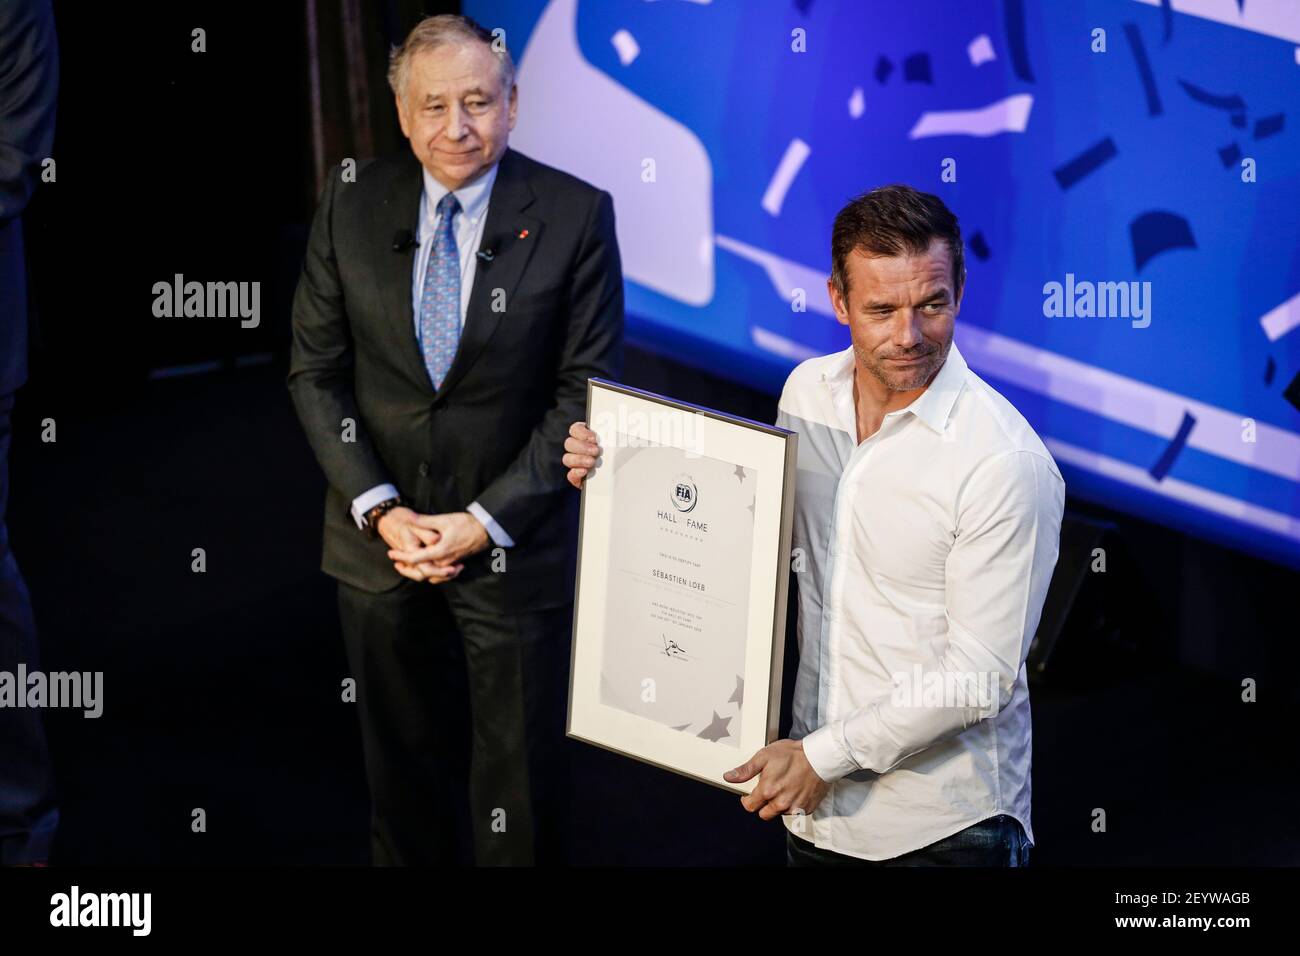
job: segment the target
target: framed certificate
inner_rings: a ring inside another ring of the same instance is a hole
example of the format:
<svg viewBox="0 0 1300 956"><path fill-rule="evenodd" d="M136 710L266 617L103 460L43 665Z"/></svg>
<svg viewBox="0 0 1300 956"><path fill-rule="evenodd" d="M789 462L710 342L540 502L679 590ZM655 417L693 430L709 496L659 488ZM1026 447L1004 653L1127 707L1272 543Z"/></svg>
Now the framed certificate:
<svg viewBox="0 0 1300 956"><path fill-rule="evenodd" d="M797 434L593 377L588 383L587 422L597 435L603 453L583 488L567 731L569 736L738 793L751 792L755 781L735 786L721 776L776 738L780 704L796 457Z"/></svg>

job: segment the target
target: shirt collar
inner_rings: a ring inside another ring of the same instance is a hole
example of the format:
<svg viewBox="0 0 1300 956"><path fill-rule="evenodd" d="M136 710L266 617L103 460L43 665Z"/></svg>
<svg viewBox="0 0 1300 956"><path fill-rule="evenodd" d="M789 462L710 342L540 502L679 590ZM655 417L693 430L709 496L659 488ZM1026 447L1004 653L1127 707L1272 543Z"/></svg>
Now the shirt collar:
<svg viewBox="0 0 1300 956"><path fill-rule="evenodd" d="M910 412L939 434L943 433L955 402L965 383L968 366L954 340L946 360L925 391L907 407L889 415ZM845 351L836 354L835 359L822 374L822 379L834 389L848 388L851 396L852 381L856 365L855 353L851 344Z"/></svg>
<svg viewBox="0 0 1300 956"><path fill-rule="evenodd" d="M965 383L968 367L954 340L950 347L948 357L926 390L907 408L937 433L943 434L952 409Z"/></svg>
<svg viewBox="0 0 1300 956"><path fill-rule="evenodd" d="M476 180L454 191L463 215L470 221L476 221L486 210L499 167L499 162L494 164ZM424 190L424 216L431 225L437 214L437 205L449 190L435 179L426 168L422 167Z"/></svg>

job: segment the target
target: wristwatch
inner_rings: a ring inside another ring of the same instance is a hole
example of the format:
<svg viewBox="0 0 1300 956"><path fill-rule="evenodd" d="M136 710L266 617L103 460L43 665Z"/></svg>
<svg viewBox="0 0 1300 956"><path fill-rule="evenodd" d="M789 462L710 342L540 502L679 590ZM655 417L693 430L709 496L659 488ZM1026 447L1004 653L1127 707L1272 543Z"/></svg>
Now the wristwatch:
<svg viewBox="0 0 1300 956"><path fill-rule="evenodd" d="M404 507L408 505L408 501L399 495L398 497L386 499L368 510L364 515L364 530L368 537L373 539L378 537L378 523L381 517L388 512L398 507Z"/></svg>

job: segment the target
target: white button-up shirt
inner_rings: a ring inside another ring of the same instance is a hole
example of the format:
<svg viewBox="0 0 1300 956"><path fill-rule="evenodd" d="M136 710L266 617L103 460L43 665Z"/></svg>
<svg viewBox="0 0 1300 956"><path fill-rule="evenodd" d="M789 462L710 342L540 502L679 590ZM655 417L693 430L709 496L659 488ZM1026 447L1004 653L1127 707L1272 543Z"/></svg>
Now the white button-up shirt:
<svg viewBox="0 0 1300 956"><path fill-rule="evenodd" d="M1015 407L970 370L955 343L927 390L906 408L889 412L877 432L858 444L853 388L855 360L853 349L804 361L791 373L780 400L778 424L799 433L793 565L797 573L799 665L794 693L792 739L802 739L806 756L831 789L811 815L786 814L787 828L822 848L873 861L919 849L999 813L1018 818L1033 843L1030 815L1031 717L1025 663L1058 553L1065 484L1047 449Z"/></svg>

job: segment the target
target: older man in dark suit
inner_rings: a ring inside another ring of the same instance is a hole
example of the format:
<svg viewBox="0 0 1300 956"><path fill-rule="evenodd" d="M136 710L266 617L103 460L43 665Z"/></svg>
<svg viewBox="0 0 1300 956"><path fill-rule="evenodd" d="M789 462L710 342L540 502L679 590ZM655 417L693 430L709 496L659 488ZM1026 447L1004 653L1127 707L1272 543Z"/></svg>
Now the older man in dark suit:
<svg viewBox="0 0 1300 956"><path fill-rule="evenodd" d="M331 173L314 224L294 306L290 388L304 429L328 480L323 569L337 579L344 637L357 690L372 805L372 851L376 864L452 863L457 857L457 806L467 801L475 858L481 865L561 860L566 806L563 726L573 588L575 497L553 452L573 419L583 417L588 376L619 376L624 300L610 194L507 148L518 108L512 60L480 26L458 16L423 20L393 54L389 77L411 152Z"/></svg>

